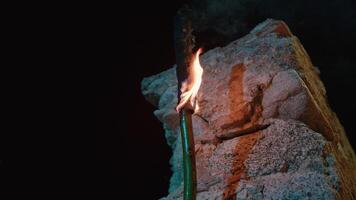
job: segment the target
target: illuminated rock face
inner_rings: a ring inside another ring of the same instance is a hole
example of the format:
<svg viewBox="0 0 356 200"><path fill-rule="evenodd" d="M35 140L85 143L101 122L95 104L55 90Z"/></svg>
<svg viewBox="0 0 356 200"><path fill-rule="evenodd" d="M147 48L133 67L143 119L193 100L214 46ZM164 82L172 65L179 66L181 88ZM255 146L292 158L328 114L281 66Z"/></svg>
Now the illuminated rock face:
<svg viewBox="0 0 356 200"><path fill-rule="evenodd" d="M312 64L307 54L297 38L290 31L284 22L269 19L255 27L249 34L221 48L215 48L203 54L200 59L204 71L202 84L198 95L199 111L193 115L198 183L197 199L351 199L356 196L356 160L355 155L336 116L328 106L325 89L318 75L318 71ZM182 178L183 172L181 167L182 157L179 124L179 117L174 109L177 102L177 86L175 69L171 68L165 72L146 78L142 82L142 91L147 100L159 108L154 113L163 124L167 141L174 153L170 161L173 173L170 184L169 195L163 199L182 199Z"/></svg>

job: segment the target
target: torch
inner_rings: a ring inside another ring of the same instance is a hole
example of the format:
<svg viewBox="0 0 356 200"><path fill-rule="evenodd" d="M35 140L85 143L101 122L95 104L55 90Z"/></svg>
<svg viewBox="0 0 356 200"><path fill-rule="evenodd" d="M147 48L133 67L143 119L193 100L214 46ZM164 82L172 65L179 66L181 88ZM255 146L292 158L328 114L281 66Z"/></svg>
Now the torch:
<svg viewBox="0 0 356 200"><path fill-rule="evenodd" d="M198 91L201 83L203 70L200 65L199 60L199 56L202 51L202 48L193 53L194 43L194 37L192 33L192 26L191 17L189 17L189 11L182 9L178 13L175 19L174 42L175 40L175 51L177 66L176 71L178 83L178 103L176 109L180 117L180 125L182 142L183 158L184 180L184 200L196 200L196 188L197 184L196 179L195 149L193 132L192 121L192 115L198 108L196 97Z"/></svg>

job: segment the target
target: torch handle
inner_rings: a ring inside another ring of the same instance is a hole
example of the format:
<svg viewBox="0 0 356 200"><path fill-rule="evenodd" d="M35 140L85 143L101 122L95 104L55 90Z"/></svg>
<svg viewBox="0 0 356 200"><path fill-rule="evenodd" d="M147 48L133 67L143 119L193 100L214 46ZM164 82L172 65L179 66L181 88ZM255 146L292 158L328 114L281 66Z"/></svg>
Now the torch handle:
<svg viewBox="0 0 356 200"><path fill-rule="evenodd" d="M184 200L195 200L196 198L196 187L197 183L196 178L195 149L193 133L192 120L192 110L182 109L180 113L180 123L182 143L183 155L184 180Z"/></svg>
<svg viewBox="0 0 356 200"><path fill-rule="evenodd" d="M192 26L192 22L189 8L185 7L180 10L175 18L175 23L174 36L176 57L177 65L176 72L178 83L178 102L180 102L181 92L182 83L188 78L189 73L189 69L193 53L194 43L194 39ZM196 187L197 183L196 176L195 151L193 132L192 123L192 116L193 110L190 109L184 106L180 112L180 123L182 143L183 155L184 183L184 200L196 200Z"/></svg>

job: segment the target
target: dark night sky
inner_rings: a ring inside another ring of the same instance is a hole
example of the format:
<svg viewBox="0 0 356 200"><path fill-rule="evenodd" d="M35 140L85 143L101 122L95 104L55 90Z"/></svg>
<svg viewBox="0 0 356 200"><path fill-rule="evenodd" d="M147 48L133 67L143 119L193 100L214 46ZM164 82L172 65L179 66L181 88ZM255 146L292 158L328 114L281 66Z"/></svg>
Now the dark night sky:
<svg viewBox="0 0 356 200"><path fill-rule="evenodd" d="M124 193L136 195L134 199L157 199L167 194L170 171L168 162L171 154L170 149L166 144L161 124L153 115L154 107L144 100L140 92L140 82L143 77L156 74L171 67L175 62L172 36L173 32L173 17L177 9L183 3L178 1L168 1L162 3L126 5L117 9L108 5L95 9L91 12L94 25L91 30L102 60L101 65L95 68L96 110L95 160L93 172L95 188L98 192L110 194L118 198ZM262 15L255 18L275 17L286 21L295 35L299 38L311 57L312 61L321 70L321 77L325 84L330 104L339 117L354 147L356 139L352 133L356 132L356 127L352 117L356 112L356 108L352 94L356 89L355 78L356 74L355 69L356 60L355 53L356 32L355 15L351 11L356 9L355 4L350 1L332 1L324 6L323 1L298 1L300 13L296 12L290 17L285 10L286 5L280 4L275 0L268 4L271 8L271 15ZM129 11L128 15L119 10ZM296 1L292 1L287 4L292 5ZM256 24L250 24L251 28Z"/></svg>

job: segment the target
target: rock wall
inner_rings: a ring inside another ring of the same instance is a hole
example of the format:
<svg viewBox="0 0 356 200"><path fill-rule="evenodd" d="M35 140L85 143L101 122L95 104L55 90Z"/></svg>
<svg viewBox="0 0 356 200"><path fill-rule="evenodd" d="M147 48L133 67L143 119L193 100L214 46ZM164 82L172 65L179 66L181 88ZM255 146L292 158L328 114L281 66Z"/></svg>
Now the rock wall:
<svg viewBox="0 0 356 200"><path fill-rule="evenodd" d="M356 158L343 129L337 117L328 106L325 89L318 75L319 71L312 64L308 55L299 41L291 32L285 22L269 19L254 28L249 34L221 48L215 48L203 54L200 59L204 71L202 84L198 95L199 111L193 115L198 186L197 199L356 199ZM153 113L163 124L167 141L174 153L170 161L173 173L169 189L170 194L162 199L182 199L182 181L183 171L181 167L182 156L178 113L174 110L177 102L177 83L174 67L164 72L147 78L142 81L142 92L147 100L159 108Z"/></svg>

